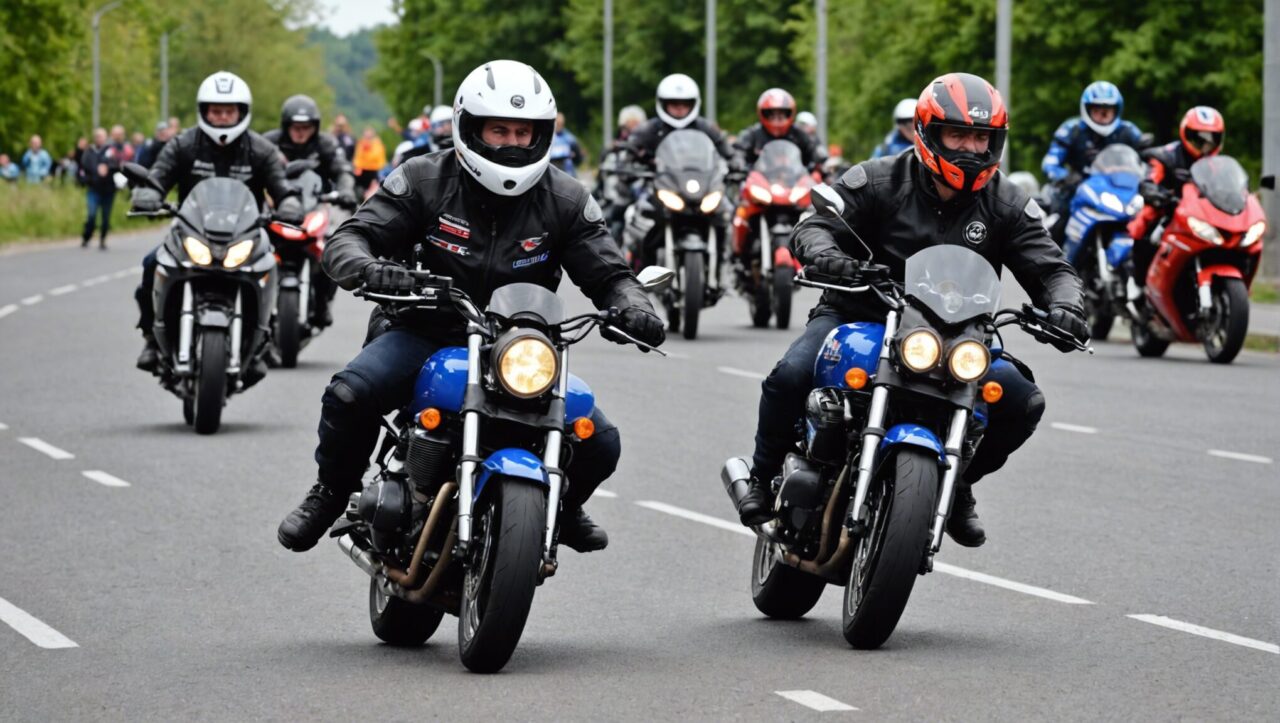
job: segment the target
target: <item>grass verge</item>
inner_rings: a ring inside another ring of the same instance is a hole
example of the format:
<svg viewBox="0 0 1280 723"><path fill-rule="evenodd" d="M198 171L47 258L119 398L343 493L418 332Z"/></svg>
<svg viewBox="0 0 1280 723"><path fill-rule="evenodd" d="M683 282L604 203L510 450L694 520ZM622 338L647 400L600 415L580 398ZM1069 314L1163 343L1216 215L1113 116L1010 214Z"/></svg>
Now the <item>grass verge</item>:
<svg viewBox="0 0 1280 723"><path fill-rule="evenodd" d="M59 186L48 184L34 186L23 183L0 183L0 246L17 242L48 240L61 240L79 237L82 231L87 209L85 189L74 186ZM129 219L126 215L129 204L129 191L117 191L111 215L111 227L113 231L145 227L147 219Z"/></svg>

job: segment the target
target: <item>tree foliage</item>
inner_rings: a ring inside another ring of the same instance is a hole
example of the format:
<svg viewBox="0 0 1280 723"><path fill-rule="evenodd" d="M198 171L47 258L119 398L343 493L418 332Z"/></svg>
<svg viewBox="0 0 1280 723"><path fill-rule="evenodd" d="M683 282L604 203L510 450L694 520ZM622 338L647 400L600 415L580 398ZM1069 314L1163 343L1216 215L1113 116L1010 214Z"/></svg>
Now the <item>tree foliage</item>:
<svg viewBox="0 0 1280 723"><path fill-rule="evenodd" d="M374 29L365 29L341 38L323 27L309 31L308 43L319 47L324 55L325 76L334 93L334 112L340 111L346 114L356 127L366 122L384 121L388 114L388 108L381 96L372 91L366 79L366 74L376 65L377 53L374 43Z"/></svg>

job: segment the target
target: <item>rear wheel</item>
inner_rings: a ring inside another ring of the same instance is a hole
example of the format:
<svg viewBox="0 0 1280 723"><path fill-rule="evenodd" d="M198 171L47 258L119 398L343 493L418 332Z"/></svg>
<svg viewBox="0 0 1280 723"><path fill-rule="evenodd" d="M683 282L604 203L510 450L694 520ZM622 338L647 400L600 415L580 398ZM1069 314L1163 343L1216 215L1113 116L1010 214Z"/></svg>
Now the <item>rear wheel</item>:
<svg viewBox="0 0 1280 723"><path fill-rule="evenodd" d="M296 288L282 289L278 296L276 313L277 327L277 344L280 352L281 366L285 368L295 368L300 347L302 330L302 324L299 314L300 290Z"/></svg>
<svg viewBox="0 0 1280 723"><path fill-rule="evenodd" d="M794 289L794 268L788 265L774 268L772 281L773 309L778 329L788 329L790 323L793 293Z"/></svg>
<svg viewBox="0 0 1280 723"><path fill-rule="evenodd" d="M772 302L770 297L771 289L764 279L757 279L748 291L747 298L752 325L757 328L764 328L768 327L771 315Z"/></svg>
<svg viewBox="0 0 1280 723"><path fill-rule="evenodd" d="M383 590L378 578L370 578L369 612L372 628L377 637L390 645L411 647L421 645L437 630L445 611L423 605L415 605L387 593Z"/></svg>
<svg viewBox="0 0 1280 723"><path fill-rule="evenodd" d="M752 591L753 601L759 611L774 619L795 619L801 617L811 610L818 601L827 584L825 580L785 564L781 561L782 551L779 545L758 536L753 560Z"/></svg>
<svg viewBox="0 0 1280 723"><path fill-rule="evenodd" d="M1091 338L1097 341L1106 341L1114 323L1114 312L1104 283L1096 270L1096 262L1088 265L1082 272L1082 282L1085 290L1084 297L1084 306L1085 316L1090 332Z"/></svg>
<svg viewBox="0 0 1280 723"><path fill-rule="evenodd" d="M227 331L219 329L209 329L201 332L198 338L197 345L198 350L194 407L194 429L199 434L212 434L219 429L222 410L225 402L227 381Z"/></svg>
<svg viewBox="0 0 1280 723"><path fill-rule="evenodd" d="M1211 363L1229 364L1239 353L1247 335L1249 311L1248 292L1243 280L1235 278L1219 278L1213 287L1213 306L1208 318L1204 324L1201 336L1204 349Z"/></svg>
<svg viewBox="0 0 1280 723"><path fill-rule="evenodd" d="M1169 346L1170 342L1157 336L1144 324L1136 319L1131 322L1130 328L1132 342L1141 357L1159 357L1163 355Z"/></svg>
<svg viewBox="0 0 1280 723"><path fill-rule="evenodd" d="M696 338L698 330L699 316L704 303L704 256L698 252L689 252L683 256L683 306L681 310L684 338L691 340Z"/></svg>

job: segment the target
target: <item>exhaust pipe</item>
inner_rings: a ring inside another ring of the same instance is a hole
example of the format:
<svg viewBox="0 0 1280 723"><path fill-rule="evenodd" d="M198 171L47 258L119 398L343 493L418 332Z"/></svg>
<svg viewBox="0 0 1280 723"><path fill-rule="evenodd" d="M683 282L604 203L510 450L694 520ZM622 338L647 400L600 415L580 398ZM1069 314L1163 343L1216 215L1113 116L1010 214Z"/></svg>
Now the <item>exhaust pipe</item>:
<svg viewBox="0 0 1280 723"><path fill-rule="evenodd" d="M337 538L338 545L345 555L363 571L371 577L375 576L380 572L381 566L369 552L358 547L350 535L344 535Z"/></svg>
<svg viewBox="0 0 1280 723"><path fill-rule="evenodd" d="M722 483L736 512L741 501L749 491L750 466L743 457L734 457L729 459L724 463L721 473Z"/></svg>

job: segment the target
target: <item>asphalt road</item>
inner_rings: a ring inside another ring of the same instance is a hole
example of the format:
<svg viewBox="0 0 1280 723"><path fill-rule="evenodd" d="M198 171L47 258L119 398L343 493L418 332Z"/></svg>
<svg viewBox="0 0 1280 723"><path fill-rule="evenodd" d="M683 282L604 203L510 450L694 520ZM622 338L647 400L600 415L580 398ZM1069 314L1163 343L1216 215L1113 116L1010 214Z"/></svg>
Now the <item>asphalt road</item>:
<svg viewBox="0 0 1280 723"><path fill-rule="evenodd" d="M1198 348L1176 348L1163 360L1140 360L1125 341L1098 345L1096 356L1064 356L1013 331L1007 345L1035 368L1049 406L1038 434L1001 471L975 488L989 543L976 551L945 544L937 572L920 580L896 633L879 652L853 652L840 636L840 590L832 588L804 622L763 620L749 600L750 535L737 526L717 476L725 457L749 453L761 378L797 332L749 330L744 301L730 297L708 313L698 341L671 340L667 360L596 340L576 347L573 366L623 433L622 467L587 508L612 535L609 550L584 556L565 549L559 574L539 590L521 645L503 674L469 675L458 661L454 617L420 650L393 649L376 641L366 620L367 578L327 541L307 555L288 553L275 542L275 525L310 486L319 398L329 376L358 350L367 308L347 295L338 300L337 324L303 352L300 369L275 371L255 389L231 400L218 435L199 438L182 423L179 402L131 366L139 347L132 296L139 260L156 236L117 237L109 253L58 246L0 254L0 544L0 718L20 720L809 719L815 716L878 719L1280 719L1280 531L1280 475L1277 470L1280 357L1245 352L1230 368L1207 364Z"/></svg>

